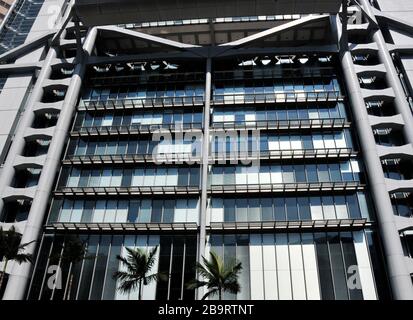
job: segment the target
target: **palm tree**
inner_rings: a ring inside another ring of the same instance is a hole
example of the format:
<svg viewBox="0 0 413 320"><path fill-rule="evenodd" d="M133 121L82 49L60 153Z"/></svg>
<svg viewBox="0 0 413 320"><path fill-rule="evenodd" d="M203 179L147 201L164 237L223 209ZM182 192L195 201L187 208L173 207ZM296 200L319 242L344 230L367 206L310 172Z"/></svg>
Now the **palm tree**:
<svg viewBox="0 0 413 320"><path fill-rule="evenodd" d="M24 253L24 251L27 246L36 241L32 241L28 243L21 244L22 235L16 231L13 225L8 231L4 231L2 227L0 227L0 257L3 257L3 263L4 261L3 269L0 275L0 288L2 287L6 272L7 266L9 261L15 261L19 264L23 263L28 262L32 263L32 255L30 254Z"/></svg>
<svg viewBox="0 0 413 320"><path fill-rule="evenodd" d="M222 292L229 292L235 294L240 292L240 286L238 280L238 276L242 269L242 263L234 260L227 264L224 264L222 259L215 252L211 251L210 254L211 258L209 262L205 257L202 257L204 265L197 263L195 267L198 273L204 280L195 279L186 284L187 289L195 289L206 286L209 290L202 298L202 300L206 299L208 296L218 294L219 300L222 300Z"/></svg>
<svg viewBox="0 0 413 320"><path fill-rule="evenodd" d="M123 293L128 293L134 290L139 285L139 293L138 299L141 300L142 296L142 288L154 281L167 280L167 274L160 272L149 274L155 263L155 256L158 248L156 245L148 254L143 250L139 248L135 249L125 248L127 252L127 257L123 257L119 255L116 258L126 267L126 271L118 271L114 273L113 278L120 281L120 284L118 290Z"/></svg>
<svg viewBox="0 0 413 320"><path fill-rule="evenodd" d="M69 266L68 279L68 284L67 289L63 297L64 300L69 300L71 291L72 290L73 280L74 275L73 270L75 269L75 265L85 259L86 259L86 242L80 240L78 236L77 238L73 238L66 241L63 250L60 257L63 263L68 263L70 267Z"/></svg>

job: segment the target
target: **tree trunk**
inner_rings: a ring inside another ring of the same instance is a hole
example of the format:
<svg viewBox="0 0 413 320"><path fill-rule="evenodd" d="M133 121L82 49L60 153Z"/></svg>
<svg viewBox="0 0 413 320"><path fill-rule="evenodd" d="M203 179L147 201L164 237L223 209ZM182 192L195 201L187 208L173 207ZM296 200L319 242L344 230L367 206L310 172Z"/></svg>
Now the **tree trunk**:
<svg viewBox="0 0 413 320"><path fill-rule="evenodd" d="M0 290L2 287L5 276L8 262L8 261L9 260L5 259L4 264L3 270L1 275L0 278Z"/></svg>
<svg viewBox="0 0 413 320"><path fill-rule="evenodd" d="M140 280L139 283L139 289L138 296L138 300L141 300L142 298L142 280Z"/></svg>
<svg viewBox="0 0 413 320"><path fill-rule="evenodd" d="M218 289L219 295L219 300L222 300L222 289L220 288Z"/></svg>

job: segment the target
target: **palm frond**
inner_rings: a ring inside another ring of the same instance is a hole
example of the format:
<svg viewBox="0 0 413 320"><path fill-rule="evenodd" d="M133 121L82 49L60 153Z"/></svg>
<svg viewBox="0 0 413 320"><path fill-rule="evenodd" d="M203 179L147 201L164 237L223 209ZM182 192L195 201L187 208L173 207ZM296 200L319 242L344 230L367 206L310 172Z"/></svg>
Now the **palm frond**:
<svg viewBox="0 0 413 320"><path fill-rule="evenodd" d="M167 274L160 272L148 275L156 261L156 254L158 247L153 248L148 254L143 249L137 248L130 248L126 247L126 257L119 256L115 257L126 267L126 271L118 271L113 274L114 278L120 281L120 287L117 289L125 293L129 292L138 287L140 283L144 286L149 284L154 281L161 281L168 278Z"/></svg>
<svg viewBox="0 0 413 320"><path fill-rule="evenodd" d="M195 279L193 279L187 282L185 287L190 290L197 289L201 287L206 286L210 283L206 281L202 281Z"/></svg>
<svg viewBox="0 0 413 320"><path fill-rule="evenodd" d="M189 289L196 289L202 287L206 287L210 290L206 293L202 299L204 299L211 295L224 291L227 291L236 294L241 290L238 280L239 275L242 270L242 263L238 262L234 259L224 264L223 259L211 250L209 260L204 257L202 257L203 264L198 263L194 266L200 278L201 279L194 279L188 282L185 286Z"/></svg>
<svg viewBox="0 0 413 320"><path fill-rule="evenodd" d="M212 296L218 293L220 291L217 289L213 289L209 291L205 294L204 295L201 299L201 300L205 300L208 297L212 295Z"/></svg>
<svg viewBox="0 0 413 320"><path fill-rule="evenodd" d="M19 264L21 264L25 262L33 263L33 258L32 254L28 254L20 253L21 254L17 254L13 260L17 262Z"/></svg>

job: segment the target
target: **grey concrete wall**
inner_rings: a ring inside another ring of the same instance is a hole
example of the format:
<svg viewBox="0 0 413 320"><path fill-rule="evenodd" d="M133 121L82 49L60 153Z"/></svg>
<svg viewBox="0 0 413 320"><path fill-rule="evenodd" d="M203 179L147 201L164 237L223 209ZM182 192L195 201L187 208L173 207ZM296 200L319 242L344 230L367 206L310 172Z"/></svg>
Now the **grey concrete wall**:
<svg viewBox="0 0 413 320"><path fill-rule="evenodd" d="M405 21L413 25L413 0L377 0L381 11L393 17L397 20ZM413 47L413 32L410 32L391 26L389 31L392 38L395 44L401 46L408 46ZM406 72L407 77L406 81L409 87L411 95L413 92L413 54L401 53L400 55L403 66Z"/></svg>
<svg viewBox="0 0 413 320"><path fill-rule="evenodd" d="M14 131L13 129L18 123L20 113L25 109L23 104L25 96L28 92L32 77L31 75L20 75L9 76L0 94L0 162L7 151L8 144ZM59 15L64 0L45 0L25 42L28 42L48 32L52 29L56 27L56 21ZM25 63L36 62L40 60L43 49L41 48L17 60L16 63Z"/></svg>

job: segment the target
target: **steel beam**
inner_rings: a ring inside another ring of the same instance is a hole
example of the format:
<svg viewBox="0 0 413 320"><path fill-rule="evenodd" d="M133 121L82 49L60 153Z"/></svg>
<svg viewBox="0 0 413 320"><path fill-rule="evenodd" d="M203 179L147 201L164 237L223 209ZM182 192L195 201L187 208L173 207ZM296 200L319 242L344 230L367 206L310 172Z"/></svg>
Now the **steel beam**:
<svg viewBox="0 0 413 320"><path fill-rule="evenodd" d="M413 144L413 116L404 91L399 78L387 45L380 29L376 29L373 34L373 39L378 48L378 55L381 62L386 67L386 80L393 90L395 95L394 103L395 101L395 108L397 112L402 115L404 122L403 131L406 142ZM377 22L371 6L367 0L360 0L361 3L368 15L369 15Z"/></svg>
<svg viewBox="0 0 413 320"><path fill-rule="evenodd" d="M53 138L50 145L44 166L37 186L37 190L30 210L25 230L22 237L22 243L27 243L33 241L37 241L40 237L42 231L44 218L49 200L51 194L56 173L59 169L61 155L63 151L70 127L73 111L74 113L86 68L86 64L82 63L78 63L72 76L70 85L67 91L66 95ZM14 267L9 277L8 283L2 300L21 300L25 298L25 292L31 277L32 267L28 262ZM89 31L84 43L83 47L86 54L90 54L96 40L97 30L94 28ZM36 244L32 244L26 250L27 253L34 253L36 248ZM54 56L54 49L51 48L50 56Z"/></svg>
<svg viewBox="0 0 413 320"><path fill-rule="evenodd" d="M205 96L204 119L203 118L204 129L202 141L202 164L201 168L202 172L201 187L201 200L199 222L200 220L200 228L198 248L198 256L197 258L198 262L202 262L202 257L205 257L206 237L206 225L208 192L207 194L208 182L209 154L210 118L211 97L212 67L212 63L211 58L207 58L206 69L205 92ZM201 288L196 292L199 299L203 296L203 289Z"/></svg>
<svg viewBox="0 0 413 320"><path fill-rule="evenodd" d="M369 181L370 188L374 201L380 233L382 239L385 258L387 263L387 267L389 279L394 299L407 300L413 300L413 288L409 272L406 268L404 261L405 259L396 223L390 198L387 189L380 159L378 153L368 114L353 63L352 56L348 46L348 40L345 33L339 35L340 43L340 60L346 84L354 121L358 134L362 148L362 152ZM346 28L347 20L346 12L344 12L343 28ZM341 32L340 27L337 31Z"/></svg>

